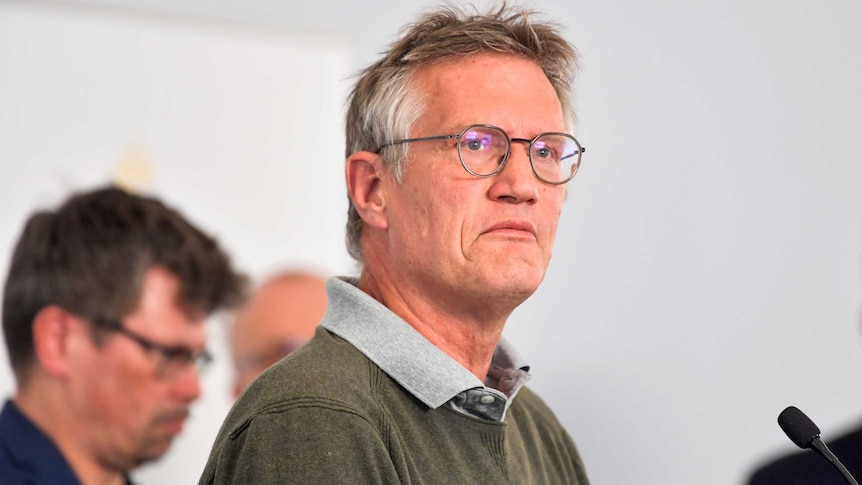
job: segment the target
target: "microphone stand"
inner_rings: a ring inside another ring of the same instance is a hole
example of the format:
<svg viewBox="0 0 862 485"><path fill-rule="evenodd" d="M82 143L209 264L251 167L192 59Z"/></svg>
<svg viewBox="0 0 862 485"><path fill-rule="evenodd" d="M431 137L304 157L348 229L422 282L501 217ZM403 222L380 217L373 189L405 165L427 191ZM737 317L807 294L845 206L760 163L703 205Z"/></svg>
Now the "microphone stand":
<svg viewBox="0 0 862 485"><path fill-rule="evenodd" d="M846 468L831 451L821 439L819 436L811 440L809 447L819 454L832 464L842 475L850 485L859 485L858 483Z"/></svg>

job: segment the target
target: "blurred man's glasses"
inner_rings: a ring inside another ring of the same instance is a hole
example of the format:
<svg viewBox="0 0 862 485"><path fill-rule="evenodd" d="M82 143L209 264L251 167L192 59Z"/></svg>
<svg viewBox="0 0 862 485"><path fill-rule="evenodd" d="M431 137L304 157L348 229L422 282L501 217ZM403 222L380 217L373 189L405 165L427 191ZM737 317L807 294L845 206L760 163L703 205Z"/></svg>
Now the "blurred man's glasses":
<svg viewBox="0 0 862 485"><path fill-rule="evenodd" d="M543 133L532 139L510 138L501 128L491 125L477 124L469 126L457 134L412 138L391 141L381 144L376 153L387 147L406 143L435 140L456 139L459 158L464 170L477 177L490 177L502 171L511 155L511 143L516 142L528 144L529 160L535 176L543 182L554 185L564 184L572 179L578 170L582 155L585 150L573 136L565 133Z"/></svg>
<svg viewBox="0 0 862 485"><path fill-rule="evenodd" d="M157 343L126 328L118 321L101 319L97 321L97 327L118 333L128 338L136 343L147 352L155 354L158 358L156 373L159 377L166 378L174 377L193 365L200 373L214 360L208 350L196 350L181 346L169 346Z"/></svg>

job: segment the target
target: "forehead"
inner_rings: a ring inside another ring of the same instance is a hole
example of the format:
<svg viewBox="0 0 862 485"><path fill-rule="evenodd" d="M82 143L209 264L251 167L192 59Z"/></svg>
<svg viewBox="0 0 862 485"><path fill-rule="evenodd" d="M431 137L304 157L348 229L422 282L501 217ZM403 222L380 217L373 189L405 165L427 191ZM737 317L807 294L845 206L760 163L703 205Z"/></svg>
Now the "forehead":
<svg viewBox="0 0 862 485"><path fill-rule="evenodd" d="M232 327L232 340L239 347L261 340L283 337L305 336L311 334L325 312L327 302L325 281L311 278L285 278L265 284L258 290L238 313Z"/></svg>
<svg viewBox="0 0 862 485"><path fill-rule="evenodd" d="M485 123L497 125L507 130L514 129L549 131L565 131L561 104L554 88L538 64L528 59L512 55L490 54L475 55L455 57L438 63L422 66L415 71L412 80L425 105L425 110L417 123L455 129L474 123Z"/></svg>
<svg viewBox="0 0 862 485"><path fill-rule="evenodd" d="M181 284L178 278L172 273L164 268L155 267L146 271L143 278L141 294L136 309L126 316L125 319L130 328L141 329L146 329L147 335L169 337L185 333L191 330L196 331L203 326L204 315L193 315L185 308L180 305L179 297L181 289Z"/></svg>

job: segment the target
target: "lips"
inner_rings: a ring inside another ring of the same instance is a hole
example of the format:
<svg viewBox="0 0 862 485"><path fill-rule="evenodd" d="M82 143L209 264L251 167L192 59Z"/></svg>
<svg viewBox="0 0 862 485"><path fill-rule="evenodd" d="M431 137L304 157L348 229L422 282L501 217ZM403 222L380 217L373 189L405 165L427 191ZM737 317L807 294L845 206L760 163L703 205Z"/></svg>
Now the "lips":
<svg viewBox="0 0 862 485"><path fill-rule="evenodd" d="M490 233L499 231L512 232L518 232L527 233L534 236L536 232L534 226L528 222L511 220L512 221L503 221L495 224L486 229L483 233Z"/></svg>
<svg viewBox="0 0 862 485"><path fill-rule="evenodd" d="M189 415L189 411L186 409L185 409L172 412L162 417L161 420L173 434L179 434L182 430L185 422Z"/></svg>
<svg viewBox="0 0 862 485"><path fill-rule="evenodd" d="M167 426L171 434L175 435L179 435L182 431L184 427L184 420L175 420L167 422Z"/></svg>

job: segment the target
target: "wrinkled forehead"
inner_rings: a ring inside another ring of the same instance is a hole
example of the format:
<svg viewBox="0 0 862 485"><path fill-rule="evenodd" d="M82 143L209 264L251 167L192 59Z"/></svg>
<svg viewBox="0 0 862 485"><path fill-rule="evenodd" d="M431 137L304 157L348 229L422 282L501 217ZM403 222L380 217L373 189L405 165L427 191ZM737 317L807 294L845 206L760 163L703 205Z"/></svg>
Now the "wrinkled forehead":
<svg viewBox="0 0 862 485"><path fill-rule="evenodd" d="M542 120L543 126L528 129L543 131L566 131L561 103L553 86L539 65L533 61L519 56L499 54L475 54L448 58L444 61L417 67L411 79L411 87L421 99L424 109L409 136L428 135L423 130L430 126L449 132L457 132L469 125L477 123L493 124L507 130L521 129L517 125L525 120Z"/></svg>

